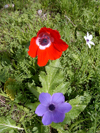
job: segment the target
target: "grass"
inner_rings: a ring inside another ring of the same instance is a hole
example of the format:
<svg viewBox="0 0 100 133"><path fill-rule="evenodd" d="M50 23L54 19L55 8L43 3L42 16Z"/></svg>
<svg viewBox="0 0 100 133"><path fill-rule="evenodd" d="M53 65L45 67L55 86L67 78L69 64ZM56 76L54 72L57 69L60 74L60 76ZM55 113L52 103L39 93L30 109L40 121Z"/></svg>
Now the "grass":
<svg viewBox="0 0 100 133"><path fill-rule="evenodd" d="M34 1L29 0L13 1L5 1L1 0L0 7L0 71L0 133L30 133L37 132L41 133L45 132L46 133L50 132L47 126L42 126L41 118L37 116L34 112L38 104L38 94L37 89L31 89L34 88L42 87L41 81L39 77L41 76L41 71L46 72L45 67L39 67L36 63L36 58L30 58L27 52L29 47L29 43L32 37L34 37L41 27L49 27L53 29L57 29L60 33L61 37L69 46L69 47L63 54L60 59L61 66L64 76L64 84L67 84L65 99L69 101L76 98L76 102L78 103L77 99L81 96L86 99L86 106L81 110L79 114L73 114L73 118L70 123L67 122L59 128L59 126L51 124L51 133L62 133L66 132L71 133L100 133L100 51L100 19L99 15L100 11L100 4L99 0L86 0L82 1L78 0L40 0ZM95 46L92 46L90 50L83 37L87 35L87 31L94 36L92 40L95 44ZM42 11L42 15L39 15L37 11L41 9ZM4 8L5 4L9 4L9 8ZM15 5L12 8L12 2ZM86 96L91 97L90 100ZM4 126L3 128L2 123ZM13 128L10 127L13 126Z"/></svg>

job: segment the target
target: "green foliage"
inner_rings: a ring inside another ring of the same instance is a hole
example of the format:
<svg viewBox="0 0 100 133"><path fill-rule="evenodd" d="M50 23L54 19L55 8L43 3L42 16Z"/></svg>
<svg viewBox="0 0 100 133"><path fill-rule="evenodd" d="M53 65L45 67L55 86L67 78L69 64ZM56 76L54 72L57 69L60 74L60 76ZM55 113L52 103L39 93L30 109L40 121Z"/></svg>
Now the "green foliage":
<svg viewBox="0 0 100 133"><path fill-rule="evenodd" d="M49 132L49 127L43 126L40 116L39 118L34 112L39 103L38 99L41 92L47 92L51 94L58 92L62 92L65 96L65 98L72 106L72 110L66 114L65 120L61 123L56 124L52 122L51 133L86 133L84 132L93 133L100 133L100 16L99 18L100 10L100 4L99 0L83 0L85 1L77 0L38 0L39 1L23 0L18 1L16 0L1 0L0 3L0 69L0 132L18 133L23 132L30 133L34 132L38 133ZM55 61L49 61L48 65L44 67L39 67L36 63L38 58L33 58L29 57L27 52L30 44L29 44L32 37L36 36L36 34L41 27L49 27L53 29L57 29L60 33L61 37L69 46L67 50L62 54L61 58ZM94 36L92 40L95 44L95 46L93 46L89 49L83 37L86 36L87 31ZM38 12L41 8L43 14L39 15ZM4 8L5 4L9 4L9 8ZM14 8L10 7L14 3ZM13 101L9 98L13 97ZM9 81L9 78L14 80ZM10 84L7 84L8 80Z"/></svg>
<svg viewBox="0 0 100 133"><path fill-rule="evenodd" d="M14 79L9 78L6 82L4 86L4 90L8 96L9 96L11 100L14 100L16 93L17 90L19 86L18 85Z"/></svg>
<svg viewBox="0 0 100 133"><path fill-rule="evenodd" d="M50 93L52 95L54 93L59 92L63 92L61 93L65 94L67 90L68 85L67 81L66 83L63 82L64 78L64 74L61 67L60 62L61 61L58 60L54 61L50 62L50 63L49 65L45 67L46 71L47 72L41 72L39 76L40 82L41 80L42 87L43 88L39 87L38 88L39 93L45 92L46 93Z"/></svg>
<svg viewBox="0 0 100 133"><path fill-rule="evenodd" d="M87 105L90 101L91 97L88 93L84 92L84 95L82 96L78 96L74 99L70 100L69 102L72 106L72 108L70 112L66 114L66 116L64 120L64 123L69 124L71 123L71 120L73 120L77 117L78 117L79 114L85 109Z"/></svg>
<svg viewBox="0 0 100 133"><path fill-rule="evenodd" d="M70 105L71 103L72 108L70 112L66 113L66 115L64 121L60 124L54 124L56 123L51 124L52 126L53 127L57 129L59 133L63 132L67 132L65 131L64 130L64 125L66 125L67 124L72 126L74 124L70 123L74 121L72 120L74 120L78 117L81 112L83 112L83 111L86 107L89 102L90 102L91 96L87 93L85 91L83 96L78 96L75 98L69 101ZM71 133L71 130L69 126L67 130L69 130Z"/></svg>
<svg viewBox="0 0 100 133"><path fill-rule="evenodd" d="M17 129L18 130L23 130L23 128L21 128L18 126L16 126L16 124L14 120L6 118L5 120L5 117L0 117L0 133L4 133L10 131L13 133L15 132L13 131Z"/></svg>
<svg viewBox="0 0 100 133"><path fill-rule="evenodd" d="M49 128L45 126L39 125L39 124L35 126L32 131L35 133L44 133L42 132L47 133L49 132Z"/></svg>

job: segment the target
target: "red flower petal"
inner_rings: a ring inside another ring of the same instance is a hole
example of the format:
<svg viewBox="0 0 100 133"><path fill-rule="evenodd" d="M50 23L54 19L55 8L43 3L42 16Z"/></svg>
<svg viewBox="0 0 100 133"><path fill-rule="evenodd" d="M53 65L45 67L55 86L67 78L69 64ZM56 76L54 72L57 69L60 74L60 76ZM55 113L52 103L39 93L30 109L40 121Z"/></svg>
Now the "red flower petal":
<svg viewBox="0 0 100 133"><path fill-rule="evenodd" d="M42 27L44 28L41 28L37 34L38 37L39 35L40 34L44 32L47 32L49 34L53 37L59 39L57 38L61 38L61 37L58 31L57 30L53 30L50 28Z"/></svg>
<svg viewBox="0 0 100 133"><path fill-rule="evenodd" d="M55 39L60 39L61 37L58 31L57 30L53 30L49 28L50 34L54 39L57 38Z"/></svg>
<svg viewBox="0 0 100 133"><path fill-rule="evenodd" d="M28 53L32 58L33 56L33 58L37 56L37 52L39 47L38 46L36 43L36 38L38 37L33 37L30 42L30 44Z"/></svg>
<svg viewBox="0 0 100 133"><path fill-rule="evenodd" d="M60 52L56 49L55 48L52 43L51 45L48 49L48 56L50 60L55 60L61 57L62 53L63 52Z"/></svg>
<svg viewBox="0 0 100 133"><path fill-rule="evenodd" d="M38 35L44 32L46 32L51 35L51 37L55 38L54 39L54 47L61 52L61 51L65 51L68 47L68 46L64 41L60 39L61 37L58 31L57 30L53 30L49 28L43 27L45 28L41 28L39 32L38 31L37 36L40 36Z"/></svg>
<svg viewBox="0 0 100 133"><path fill-rule="evenodd" d="M68 46L64 41L60 39L61 37L58 31L57 30L53 30L49 28L44 27L40 29L37 34L37 37L33 37L31 40L28 53L30 56L34 58L34 57L38 56L38 63L36 63L40 66L45 66L50 58L50 60L55 60L61 57L63 51L65 51L68 47ZM45 40L43 40L41 41L45 41L41 43L40 39L42 39L41 38ZM39 36L39 40L36 41L36 40ZM48 39L49 37L49 41L45 39L47 39ZM51 45L50 42L50 40L51 41ZM47 43L48 41L49 43ZM36 44L37 43L39 44Z"/></svg>
<svg viewBox="0 0 100 133"><path fill-rule="evenodd" d="M37 52L38 56L38 60L37 64L40 66L45 66L47 63L49 59L48 56L48 54L46 49L44 50L38 49L38 54Z"/></svg>
<svg viewBox="0 0 100 133"><path fill-rule="evenodd" d="M57 50L61 52L62 50L62 52L66 50L68 47L68 46L63 40L59 39L60 40L56 39L53 44L54 44L54 46Z"/></svg>

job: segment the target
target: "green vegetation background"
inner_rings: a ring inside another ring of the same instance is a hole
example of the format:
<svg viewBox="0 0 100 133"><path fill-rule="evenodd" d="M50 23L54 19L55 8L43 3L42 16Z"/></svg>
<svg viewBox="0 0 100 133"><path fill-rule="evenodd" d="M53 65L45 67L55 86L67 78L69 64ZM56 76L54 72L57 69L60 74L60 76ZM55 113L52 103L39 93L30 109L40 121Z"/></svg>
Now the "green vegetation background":
<svg viewBox="0 0 100 133"><path fill-rule="evenodd" d="M35 110L38 104L38 96L45 79L47 78L43 78L43 73L45 72L49 73L48 67L40 67L36 64L37 60L36 58L32 59L27 53L30 41L32 37L36 36L36 34L41 27L49 27L53 29L57 29L60 33L62 38L70 47L65 51L60 59L61 67L60 69L63 73L64 79L59 71L58 77L60 77L66 87L66 89L61 90L65 95L66 100L69 101L72 99L76 98L75 102L78 103L81 97L77 96L91 97L91 100L86 99L88 104L84 107L76 119L72 119L71 124L68 123L64 125L63 129L56 127L56 124L51 126L55 128L50 129L52 133L89 133L100 133L100 1L98 0L58 0L6 0L0 0L0 133L48 133L48 128L42 125L41 118L38 118L34 113ZM85 42L84 37L88 31L93 37L92 41L96 44L90 50ZM5 4L9 4L9 8L5 8ZM38 10L42 10L42 14L38 14ZM56 90L52 91L56 93ZM14 4L14 7L11 5Z"/></svg>

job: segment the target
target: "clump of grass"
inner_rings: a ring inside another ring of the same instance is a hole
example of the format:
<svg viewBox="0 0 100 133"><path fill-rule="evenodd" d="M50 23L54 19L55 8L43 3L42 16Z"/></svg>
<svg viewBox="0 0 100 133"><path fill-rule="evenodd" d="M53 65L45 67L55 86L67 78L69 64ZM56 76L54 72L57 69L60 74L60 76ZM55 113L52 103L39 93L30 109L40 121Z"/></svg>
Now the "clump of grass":
<svg viewBox="0 0 100 133"><path fill-rule="evenodd" d="M16 127L12 132L26 132L30 133L36 130L39 132L41 127L41 132L49 132L47 127L43 126L40 119L34 113L35 110L38 104L38 100L36 91L35 87L42 87L39 77L41 71L45 71L45 69L40 67L36 65L36 59L29 57L27 51L28 51L29 43L32 37L36 36L36 34L41 27L48 27L56 29L60 32L62 38L69 46L68 50L64 52L60 59L62 70L64 73L64 83L68 84L66 89L65 98L71 100L77 96L84 95L84 92L89 93L91 97L91 99L87 106L81 114L67 126L65 125L63 132L69 131L70 132L91 132L95 133L100 131L100 86L100 51L100 26L99 22L100 2L95 0L88 1L72 0L65 1L65 0L58 1L58 0L33 1L29 0L14 1L8 0L10 1L1 1L0 6L0 20L1 18L0 25L0 81L0 116L3 119L8 119L10 123L14 122L20 127ZM4 87L9 78L14 80L16 85L8 85L7 89L8 88L16 91L11 95L15 95L14 100L10 99L9 95L4 91ZM86 35L87 31L93 35L93 42L96 44L90 50L85 43L84 36ZM15 8L9 8L5 9L4 5L13 3ZM60 129L54 125L53 126L57 130L52 129L52 132L60 132ZM41 8L43 14L39 15L38 12ZM10 129L6 129L5 132L11 131ZM15 130L20 128L20 130Z"/></svg>

